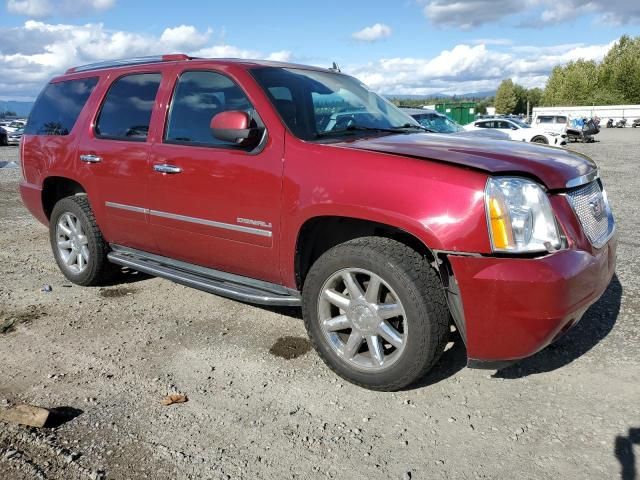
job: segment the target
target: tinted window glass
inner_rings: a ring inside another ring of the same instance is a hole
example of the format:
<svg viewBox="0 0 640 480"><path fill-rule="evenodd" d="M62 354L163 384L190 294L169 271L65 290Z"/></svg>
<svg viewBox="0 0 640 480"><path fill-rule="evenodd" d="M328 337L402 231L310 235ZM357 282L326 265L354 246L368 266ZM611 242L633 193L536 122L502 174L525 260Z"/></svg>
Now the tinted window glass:
<svg viewBox="0 0 640 480"><path fill-rule="evenodd" d="M537 118L537 123L545 123L543 124L549 123L553 123L553 117L545 116L541 116Z"/></svg>
<svg viewBox="0 0 640 480"><path fill-rule="evenodd" d="M171 106L165 139L169 142L185 142L204 145L225 146L238 146L234 143L222 141L213 137L210 127L211 118L221 112L230 110L247 112L252 118L256 118L256 114L244 93L235 83L226 76L214 72L195 71L183 73L179 79L177 84Z"/></svg>
<svg viewBox="0 0 640 480"><path fill-rule="evenodd" d="M73 128L77 119L89 96L97 84L98 78L92 77L77 80L73 80L49 84L38 98L32 110L24 134L41 135L67 135Z"/></svg>
<svg viewBox="0 0 640 480"><path fill-rule="evenodd" d="M560 117L556 117L556 123L563 124L567 123L567 117L565 116L558 116Z"/></svg>
<svg viewBox="0 0 640 480"><path fill-rule="evenodd" d="M368 89L356 79L346 75L325 71L291 68L263 67L251 70L255 79L267 94L287 127L295 135L305 140L323 139L358 134L372 130L399 129L417 127L419 123L389 102Z"/></svg>
<svg viewBox="0 0 640 480"><path fill-rule="evenodd" d="M121 77L112 84L105 98L95 129L97 135L110 138L118 138L130 140L144 140L147 136L153 107L161 78L161 74L157 73L138 74Z"/></svg>

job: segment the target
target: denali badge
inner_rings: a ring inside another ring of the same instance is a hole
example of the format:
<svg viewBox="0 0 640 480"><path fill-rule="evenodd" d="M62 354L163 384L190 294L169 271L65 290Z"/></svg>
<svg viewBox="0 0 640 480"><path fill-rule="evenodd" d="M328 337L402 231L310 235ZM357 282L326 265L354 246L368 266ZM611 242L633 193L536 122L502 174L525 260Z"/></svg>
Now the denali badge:
<svg viewBox="0 0 640 480"><path fill-rule="evenodd" d="M237 219L237 223L247 224L249 225L258 226L266 228L272 228L272 223L268 223L263 221L248 219L238 217Z"/></svg>

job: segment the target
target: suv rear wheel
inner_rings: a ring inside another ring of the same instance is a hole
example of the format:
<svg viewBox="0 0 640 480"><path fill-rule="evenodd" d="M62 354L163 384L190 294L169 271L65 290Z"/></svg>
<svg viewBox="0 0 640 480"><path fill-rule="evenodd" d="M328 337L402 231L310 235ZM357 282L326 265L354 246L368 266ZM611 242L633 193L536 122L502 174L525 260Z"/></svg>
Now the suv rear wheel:
<svg viewBox="0 0 640 480"><path fill-rule="evenodd" d="M58 266L67 279L76 284L84 286L100 285L111 279L117 268L107 260L108 247L96 223L94 215L87 197L83 194L65 198L56 203L51 214L49 226L51 246Z"/></svg>
<svg viewBox="0 0 640 480"><path fill-rule="evenodd" d="M449 316L443 290L436 273L419 253L397 241L378 237L365 237L346 242L329 250L314 263L305 281L303 292L303 306L305 326L317 352L326 364L339 375L350 382L372 390L392 391L402 388L418 380L436 363L444 348L448 334Z"/></svg>

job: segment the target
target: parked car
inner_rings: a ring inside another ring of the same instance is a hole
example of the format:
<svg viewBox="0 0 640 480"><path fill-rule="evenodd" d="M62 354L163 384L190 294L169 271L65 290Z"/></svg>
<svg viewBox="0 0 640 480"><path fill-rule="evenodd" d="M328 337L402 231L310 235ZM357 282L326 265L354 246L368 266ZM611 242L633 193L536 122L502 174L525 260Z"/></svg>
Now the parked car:
<svg viewBox="0 0 640 480"><path fill-rule="evenodd" d="M429 131L436 133L440 133L455 134L459 136L474 136L504 140L510 140L510 137L506 133L495 130L479 130L467 131L464 127L445 115L431 109L421 109L401 107L401 110L409 115Z"/></svg>
<svg viewBox="0 0 640 480"><path fill-rule="evenodd" d="M632 125L633 128L636 128L640 126L640 118L636 118L638 119L634 119Z"/></svg>
<svg viewBox="0 0 640 480"><path fill-rule="evenodd" d="M0 146L4 146L8 145L8 135L6 131L3 127L0 127Z"/></svg>
<svg viewBox="0 0 640 480"><path fill-rule="evenodd" d="M473 122L465 126L466 129L471 131L481 129L494 129L508 134L512 140L542 144L554 146L565 146L567 143L567 137L566 133L562 134L559 133L546 131L538 127L533 127L522 121L515 118L497 118L495 119L484 119Z"/></svg>
<svg viewBox="0 0 640 480"><path fill-rule="evenodd" d="M14 131L7 134L7 145L19 145L19 144L24 132L24 128L19 128Z"/></svg>
<svg viewBox="0 0 640 480"><path fill-rule="evenodd" d="M346 380L370 389L397 390L419 379L437 362L449 338L451 318L465 343L470 367L497 368L535 353L564 334L603 293L614 274L617 242L613 217L596 164L581 154L536 145L427 133L412 119L352 77L331 70L265 61L191 58L181 54L73 68L47 85L34 106L22 140L22 199L33 215L49 228L53 256L66 278L81 286L100 285L117 275L116 264L234 299L268 305L302 306L304 322L316 351L329 367ZM351 111L365 112L358 121L331 128L318 118Z"/></svg>
<svg viewBox="0 0 640 480"><path fill-rule="evenodd" d="M558 133L561 134L565 134L569 125L569 119L567 115L553 115L538 115L534 120L532 126L537 127L545 131Z"/></svg>
<svg viewBox="0 0 640 480"><path fill-rule="evenodd" d="M16 131L16 130L24 128L26 124L26 121L20 120L14 120L2 127L9 133Z"/></svg>

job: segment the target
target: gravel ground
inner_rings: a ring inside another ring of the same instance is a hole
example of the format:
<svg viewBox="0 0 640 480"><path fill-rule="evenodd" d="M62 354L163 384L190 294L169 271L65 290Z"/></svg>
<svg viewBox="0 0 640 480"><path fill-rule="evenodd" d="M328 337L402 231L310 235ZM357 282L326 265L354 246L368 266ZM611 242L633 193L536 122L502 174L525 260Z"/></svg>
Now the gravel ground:
<svg viewBox="0 0 640 480"><path fill-rule="evenodd" d="M36 429L0 423L0 478L109 479L139 478L412 479L443 478L634 479L640 467L640 361L638 350L640 247L638 154L640 130L603 130L597 143L570 147L590 155L599 163L618 222L620 238L618 272L605 295L570 333L552 346L516 366L497 372L465 369L465 350L460 340L450 343L439 364L420 384L399 393L375 393L347 384L325 368L308 344L297 310L264 309L220 298L164 281L130 273L124 283L102 289L71 286L57 269L49 249L47 231L28 214L17 195L18 169L0 169L0 321L14 321L12 329L0 335L0 408L21 402L59 409L58 427ZM159 400L173 392L187 394L189 402L164 407ZM17 148L0 147L0 161L17 160ZM52 286L52 292L41 292L44 283Z"/></svg>

